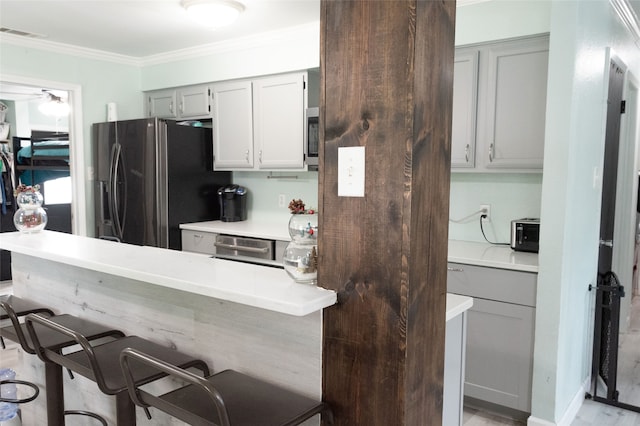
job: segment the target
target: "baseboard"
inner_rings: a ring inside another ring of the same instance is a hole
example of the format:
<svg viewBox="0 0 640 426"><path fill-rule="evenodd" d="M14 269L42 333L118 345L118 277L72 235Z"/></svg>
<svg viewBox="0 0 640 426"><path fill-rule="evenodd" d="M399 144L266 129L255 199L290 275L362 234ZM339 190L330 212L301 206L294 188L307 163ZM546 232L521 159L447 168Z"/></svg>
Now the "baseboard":
<svg viewBox="0 0 640 426"><path fill-rule="evenodd" d="M545 420L532 416L527 419L527 426L570 426L575 418L583 403L585 398L585 393L588 392L590 379L588 377L583 383L583 384L574 397L564 413L560 421L556 423Z"/></svg>

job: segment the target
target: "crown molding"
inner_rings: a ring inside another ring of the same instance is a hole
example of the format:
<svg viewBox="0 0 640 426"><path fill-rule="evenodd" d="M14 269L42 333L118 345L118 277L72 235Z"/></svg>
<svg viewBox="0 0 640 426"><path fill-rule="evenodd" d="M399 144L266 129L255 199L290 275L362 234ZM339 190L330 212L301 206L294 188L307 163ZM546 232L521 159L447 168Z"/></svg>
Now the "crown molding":
<svg viewBox="0 0 640 426"><path fill-rule="evenodd" d="M123 64L140 67L143 63L139 58L107 52L95 49L86 48L47 40L31 38L8 34L0 34L0 43L14 45L22 47L44 50L54 53L67 54L67 55L76 56L88 59L93 59Z"/></svg>
<svg viewBox="0 0 640 426"><path fill-rule="evenodd" d="M316 34L319 38L320 22L316 21L311 23L239 38L217 42L169 52L148 56L141 58L143 66L155 65L182 60L191 59L208 55L217 54L232 51L246 50L250 49L263 47L281 41L285 41L299 38L304 34Z"/></svg>
<svg viewBox="0 0 640 426"><path fill-rule="evenodd" d="M608 0L620 18L624 25L632 35L637 46L640 48L640 20L630 3L629 0Z"/></svg>
<svg viewBox="0 0 640 426"><path fill-rule="evenodd" d="M145 57L135 57L75 46L46 40L29 38L8 34L0 34L0 43L36 49L45 50L49 52L64 54L90 59L94 59L140 67L196 58L207 55L262 47L276 42L300 38L300 34L319 34L319 20L311 23L245 37L207 44Z"/></svg>

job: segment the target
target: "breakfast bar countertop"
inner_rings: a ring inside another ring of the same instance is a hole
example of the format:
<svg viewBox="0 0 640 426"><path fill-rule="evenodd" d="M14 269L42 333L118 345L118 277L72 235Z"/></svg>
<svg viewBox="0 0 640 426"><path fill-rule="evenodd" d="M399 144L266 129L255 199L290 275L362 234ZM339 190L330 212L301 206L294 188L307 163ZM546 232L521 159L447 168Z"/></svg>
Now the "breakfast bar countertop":
<svg viewBox="0 0 640 426"><path fill-rule="evenodd" d="M334 291L310 285L297 284L282 269L212 258L207 255L143 246L126 244L46 230L32 234L25 234L17 232L3 233L0 239L0 248L21 254L136 280L170 288L296 316L303 316L336 304L337 297Z"/></svg>

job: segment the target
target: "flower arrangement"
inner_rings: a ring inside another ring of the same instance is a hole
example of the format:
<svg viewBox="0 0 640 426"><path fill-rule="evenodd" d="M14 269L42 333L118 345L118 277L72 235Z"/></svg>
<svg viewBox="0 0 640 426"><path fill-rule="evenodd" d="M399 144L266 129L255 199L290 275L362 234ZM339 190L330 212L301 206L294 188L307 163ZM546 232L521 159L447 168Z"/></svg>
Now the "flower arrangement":
<svg viewBox="0 0 640 426"><path fill-rule="evenodd" d="M288 206L288 207L292 214L315 214L315 210L313 209L305 209L305 203L300 199L292 199Z"/></svg>
<svg viewBox="0 0 640 426"><path fill-rule="evenodd" d="M14 192L14 196L16 196L21 193L26 192L39 192L40 186L41 185L28 186L24 184L20 184L15 188Z"/></svg>

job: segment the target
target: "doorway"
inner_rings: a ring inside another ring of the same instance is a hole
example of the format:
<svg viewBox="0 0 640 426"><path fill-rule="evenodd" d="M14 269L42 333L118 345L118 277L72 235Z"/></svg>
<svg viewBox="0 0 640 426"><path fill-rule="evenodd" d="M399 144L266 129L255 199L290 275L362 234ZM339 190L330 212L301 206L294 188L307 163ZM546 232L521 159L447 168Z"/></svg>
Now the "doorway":
<svg viewBox="0 0 640 426"><path fill-rule="evenodd" d="M87 235L86 185L85 172L85 155L82 119L82 91L79 85L34 78L30 78L19 76L3 75L0 83L24 87L28 89L39 88L46 88L67 93L70 112L68 116L69 150L69 172L71 180L71 233L78 235Z"/></svg>
<svg viewBox="0 0 640 426"><path fill-rule="evenodd" d="M637 303L632 303L635 237L637 228L637 211L638 171L637 148L638 85L633 76L627 73L624 64L616 56L611 56L609 63L608 109L606 125L599 254L598 263L598 281L595 314L591 394L586 395L597 401L627 409L640 412L640 399L632 392L633 384L638 381L640 372L633 372L633 366L640 357L640 351L636 343L640 337L640 332L626 333L636 327L638 318L632 318L631 314L640 313L640 309L631 309Z"/></svg>

